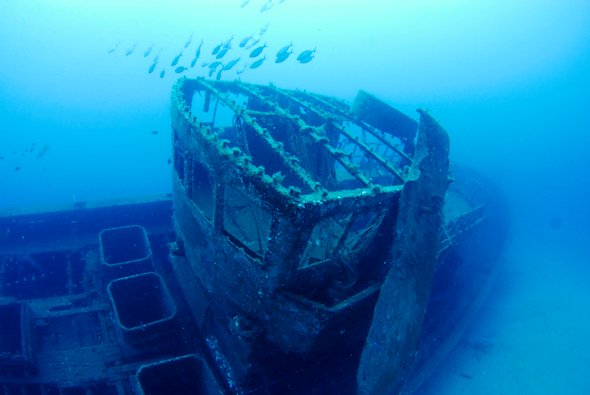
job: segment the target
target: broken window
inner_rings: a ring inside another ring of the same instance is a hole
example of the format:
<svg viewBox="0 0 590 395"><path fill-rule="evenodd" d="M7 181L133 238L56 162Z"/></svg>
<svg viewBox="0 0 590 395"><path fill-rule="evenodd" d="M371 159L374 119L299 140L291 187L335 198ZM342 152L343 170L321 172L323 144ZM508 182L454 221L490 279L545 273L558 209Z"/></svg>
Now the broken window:
<svg viewBox="0 0 590 395"><path fill-rule="evenodd" d="M259 200L252 194L250 194L245 190L226 185L225 190L224 212L223 221L224 230L230 235L233 242L239 244L248 254L262 257L266 248L272 217L266 209L262 207Z"/></svg>
<svg viewBox="0 0 590 395"><path fill-rule="evenodd" d="M174 169L178 177L183 182L185 178L185 166L184 149L180 143L178 135L175 130L174 135Z"/></svg>
<svg viewBox="0 0 590 395"><path fill-rule="evenodd" d="M212 221L214 213L214 181L210 171L207 167L198 161L192 160L191 177L189 189L189 196L195 204L208 219Z"/></svg>

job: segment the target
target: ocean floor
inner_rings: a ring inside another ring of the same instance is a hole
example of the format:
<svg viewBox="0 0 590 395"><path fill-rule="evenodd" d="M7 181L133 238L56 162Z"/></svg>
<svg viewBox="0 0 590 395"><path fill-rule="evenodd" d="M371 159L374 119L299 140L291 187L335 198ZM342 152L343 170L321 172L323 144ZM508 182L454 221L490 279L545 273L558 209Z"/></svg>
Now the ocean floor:
<svg viewBox="0 0 590 395"><path fill-rule="evenodd" d="M567 229L549 229L531 234L531 229L521 229L511 241L505 261L485 303L458 346L448 357L435 375L419 393L429 395L466 394L494 395L529 394L590 394L590 247L587 239L588 231L572 231L568 234Z"/></svg>

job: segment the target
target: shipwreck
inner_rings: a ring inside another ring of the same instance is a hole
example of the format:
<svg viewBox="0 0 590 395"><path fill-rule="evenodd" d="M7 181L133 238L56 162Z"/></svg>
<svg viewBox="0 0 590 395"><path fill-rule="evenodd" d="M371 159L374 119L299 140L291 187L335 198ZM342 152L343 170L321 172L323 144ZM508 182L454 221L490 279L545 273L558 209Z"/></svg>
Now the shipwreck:
<svg viewBox="0 0 590 395"><path fill-rule="evenodd" d="M176 83L171 94L172 195L156 199L88 204L48 211L1 215L0 256L0 321L11 323L0 328L0 394L327 394L386 394L415 392L457 340L482 300L497 267L506 228L504 206L493 186L477 175L449 161L449 137L442 127L425 111L418 111L418 122L362 90L351 104L320 94L245 83L182 78Z"/></svg>

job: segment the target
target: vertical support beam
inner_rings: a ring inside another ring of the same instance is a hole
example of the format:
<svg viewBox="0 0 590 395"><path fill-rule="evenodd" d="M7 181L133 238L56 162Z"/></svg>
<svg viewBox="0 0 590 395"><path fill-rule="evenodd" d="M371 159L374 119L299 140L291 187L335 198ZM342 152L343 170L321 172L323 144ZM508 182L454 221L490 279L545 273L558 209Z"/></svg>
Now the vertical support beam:
<svg viewBox="0 0 590 395"><path fill-rule="evenodd" d="M215 199L214 204L215 205L214 212L214 225L215 231L219 236L223 232L224 226L224 220L225 212L224 214L225 200L225 180L218 169L215 172L215 191L214 195Z"/></svg>
<svg viewBox="0 0 590 395"><path fill-rule="evenodd" d="M267 271L270 286L273 287L290 283L290 278L296 271L310 236L317 221L317 217L307 212L300 212L294 209L292 212L273 215L271 226L271 230L264 259L265 267Z"/></svg>
<svg viewBox="0 0 590 395"><path fill-rule="evenodd" d="M442 224L442 209L449 180L448 176L449 164L449 139L445 131L426 112L420 111L420 121L416 151L409 179L404 186L401 194L398 219L395 227L394 244L390 253L391 267L381 288L380 295L374 310L373 318L361 357L357 377L358 394L369 394L373 395L398 393L415 357L438 258L440 229Z"/></svg>

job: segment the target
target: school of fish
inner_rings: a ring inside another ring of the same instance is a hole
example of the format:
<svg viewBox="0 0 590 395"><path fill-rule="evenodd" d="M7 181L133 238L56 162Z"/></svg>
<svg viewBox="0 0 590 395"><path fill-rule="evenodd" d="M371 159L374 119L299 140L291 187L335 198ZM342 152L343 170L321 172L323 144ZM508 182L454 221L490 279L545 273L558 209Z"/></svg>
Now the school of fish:
<svg viewBox="0 0 590 395"><path fill-rule="evenodd" d="M269 27L269 22L256 31L238 40L232 35L224 41L210 43L212 49L207 50L203 38L193 45L193 37L192 33L170 60L166 61L160 61L161 49L154 55L146 69L148 74L154 73L161 78L165 77L168 71L177 75L184 74L193 77L200 75L201 69L210 78L221 79L224 73L236 69L235 74L239 76L248 70L263 68L274 59L274 64L280 64L291 59L301 64L307 64L315 58L316 48L311 49L307 48L298 49L296 44L292 41L274 52L263 38ZM119 41L107 51L109 55L121 50L127 58L137 51L139 44L136 40L126 48L119 50L122 41ZM265 0L258 12L263 13L284 2L286 0ZM149 58L154 51L155 45L151 42L142 52L143 58ZM243 0L239 7L244 8L250 4L250 0ZM196 68L199 63L200 67Z"/></svg>

